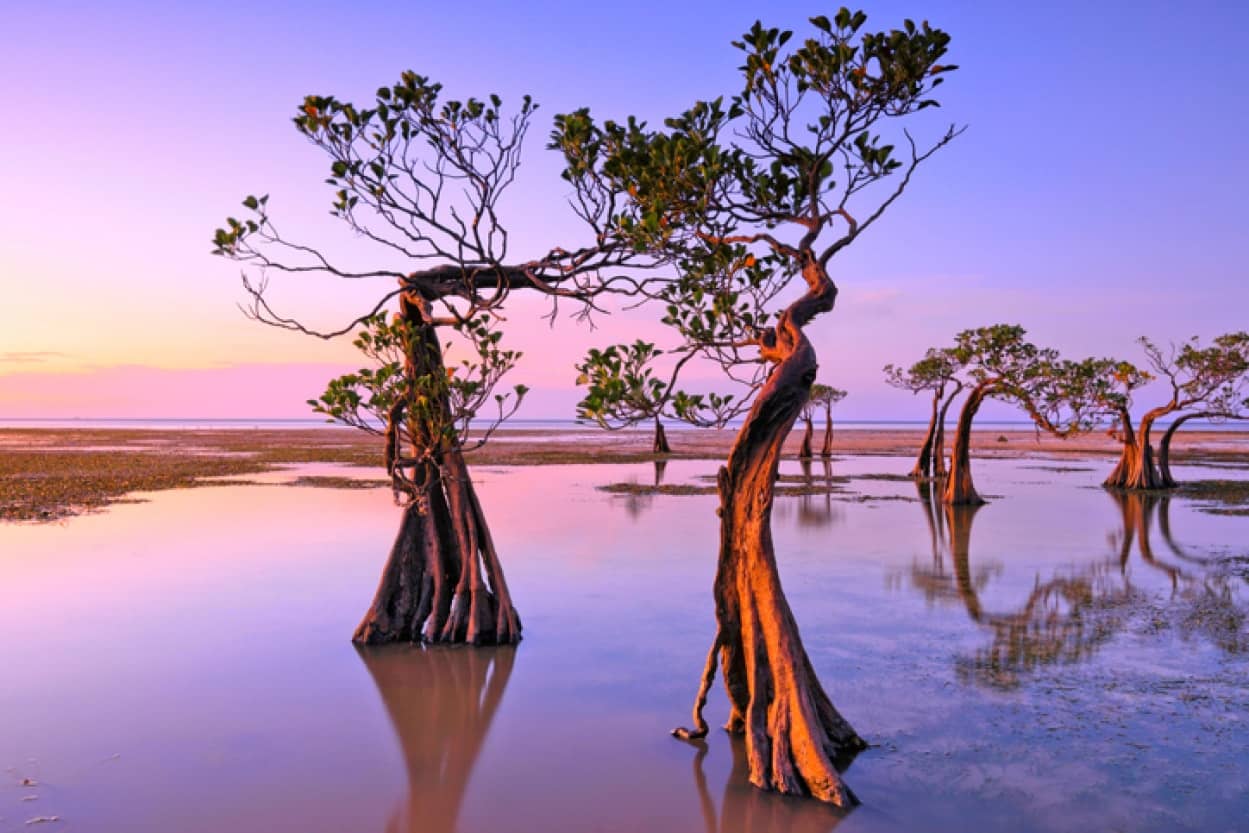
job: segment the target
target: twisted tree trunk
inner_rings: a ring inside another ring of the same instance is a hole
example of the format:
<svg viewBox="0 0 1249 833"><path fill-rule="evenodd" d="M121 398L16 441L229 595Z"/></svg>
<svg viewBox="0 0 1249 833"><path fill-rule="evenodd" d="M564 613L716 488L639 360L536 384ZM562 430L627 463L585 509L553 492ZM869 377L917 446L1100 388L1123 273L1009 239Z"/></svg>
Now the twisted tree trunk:
<svg viewBox="0 0 1249 833"><path fill-rule="evenodd" d="M445 424L447 404L444 400L413 414L402 401L392 409L387 430L386 462L398 489L409 499L372 603L352 637L359 644L424 641L481 645L516 643L522 631L489 529L462 454L435 426ZM413 335L404 370L412 378L446 378L439 340L422 301L405 296L400 307ZM409 459L400 458L400 421L404 420L413 441Z"/></svg>
<svg viewBox="0 0 1249 833"><path fill-rule="evenodd" d="M936 432L932 451L933 471L933 478L941 479L947 477L947 463L945 453L945 427L948 411L953 402L963 389L963 383L956 381L954 390L944 401L941 406L936 425Z"/></svg>
<svg viewBox="0 0 1249 833"><path fill-rule="evenodd" d="M1174 411L1176 406L1172 403L1149 411L1142 418L1136 436L1136 446L1132 462L1133 463L1123 488L1134 490L1158 490L1166 487L1155 463L1151 440L1152 426L1157 419Z"/></svg>
<svg viewBox="0 0 1249 833"><path fill-rule="evenodd" d="M826 459L832 457L833 429L833 422L831 414L831 405L826 408L826 420L824 437L820 455L821 457Z"/></svg>
<svg viewBox="0 0 1249 833"><path fill-rule="evenodd" d="M653 453L658 454L670 454L671 450L666 435L665 429L659 417L656 415L653 448Z"/></svg>
<svg viewBox="0 0 1249 833"><path fill-rule="evenodd" d="M976 491L972 479L970 457L970 444L973 421L984 400L995 389L991 383L981 383L972 389L961 411L954 442L950 471L943 494L943 503L950 505L979 505L986 502Z"/></svg>
<svg viewBox="0 0 1249 833"><path fill-rule="evenodd" d="M799 458L805 460L810 460L813 456L812 439L813 441L813 424L812 419L808 416L804 416L805 427L801 446L799 454Z"/></svg>
<svg viewBox="0 0 1249 833"><path fill-rule="evenodd" d="M709 729L701 713L720 661L731 708L725 730L744 736L750 783L758 787L847 806L856 801L838 773L837 763L843 766L866 745L834 707L814 673L780 583L770 530L774 486L783 444L806 402L817 371L816 354L800 328L816 315L832 309L837 291L820 264L812 258L802 270L809 291L782 313L775 330L761 341L762 358L776 363L751 410L718 477L721 525L720 553L714 587L717 633L708 655L693 712L694 728L673 730L684 739L704 737Z"/></svg>
<svg viewBox="0 0 1249 833"><path fill-rule="evenodd" d="M932 476L932 464L933 450L937 435L937 424L941 395L941 390L934 391L930 420L924 440L914 466L909 474L911 478L920 479Z"/></svg>
<svg viewBox="0 0 1249 833"><path fill-rule="evenodd" d="M1129 477L1135 465L1137 450L1135 433L1130 414L1126 409L1120 409L1119 421L1122 430L1120 438L1122 445L1121 455L1115 468L1103 483L1103 486L1111 488L1126 488Z"/></svg>

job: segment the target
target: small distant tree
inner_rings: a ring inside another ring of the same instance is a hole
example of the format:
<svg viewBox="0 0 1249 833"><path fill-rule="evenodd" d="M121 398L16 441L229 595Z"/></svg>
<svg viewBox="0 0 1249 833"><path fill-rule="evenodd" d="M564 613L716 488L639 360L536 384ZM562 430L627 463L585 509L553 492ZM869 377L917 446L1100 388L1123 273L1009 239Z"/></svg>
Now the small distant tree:
<svg viewBox="0 0 1249 833"><path fill-rule="evenodd" d="M587 394L577 405L578 418L593 421L607 430L618 430L652 419L654 425L653 454L670 454L671 450L662 420L665 415L704 427L718 426L744 411L749 396L691 393L676 389L675 383L686 363L697 356L698 350L688 348L669 358L674 362L665 379L652 363L665 353L652 343L639 340L631 344L611 345L601 350L592 348L584 360L577 365L577 385L587 387ZM759 385L756 378L748 386L753 389Z"/></svg>
<svg viewBox="0 0 1249 833"><path fill-rule="evenodd" d="M499 348L501 312L514 289L542 293L555 304L564 299L584 315L616 279L631 284L633 278L607 278L603 271L646 266L655 259L632 248L620 248L596 226L587 246L556 245L532 258L511 257L508 230L500 215L500 200L516 178L523 143L537 105L527 96L509 113L499 98L447 100L437 82L408 71L395 84L379 88L367 107L313 94L300 103L294 121L298 133L328 157L332 212L382 265L366 267L347 266L341 255L291 237L277 227L266 196L247 196L244 219L229 218L214 234L214 253L243 264L248 315L263 323L325 339L359 330L356 343L373 361L373 366L333 381L313 407L333 419L383 435L387 468L406 508L373 602L352 638L357 642L427 641L481 644L517 642L522 630L463 454L489 433L470 442L467 428L482 410L497 406L496 421L512 414L526 391L495 392L517 355ZM338 329L317 329L273 309L267 289L272 276L389 281L391 290L366 294L366 310ZM398 300L398 316L388 322L382 312Z"/></svg>
<svg viewBox="0 0 1249 833"><path fill-rule="evenodd" d="M679 274L648 295L663 306L680 355L687 351L730 371L766 372L720 476L720 549L714 594L717 627L695 701L693 728L675 731L683 739L701 738L709 731L702 708L720 666L729 696L728 731L743 735L751 782L759 787L845 805L855 801L836 768L866 745L834 707L815 674L780 584L770 529L774 487L782 445L807 401L818 370L814 348L804 331L816 317L833 309L838 291L829 273L831 260L873 225L904 192L915 170L960 132L952 127L926 148L901 129L902 150L877 132L936 103L930 94L952 67L943 63L950 37L945 32L909 21L892 32L864 31L865 14L842 9L832 18L814 17L808 38L790 47L792 33L757 23L734 45L744 53L743 86L726 107L722 99L700 102L654 131L635 119L598 124L584 110L559 117L554 138L569 160L565 176L576 190L575 204L612 207L612 227L638 250L668 258ZM588 397L597 410L626 397L630 384L615 384L610 362L598 359L606 368ZM801 293L781 294L797 281Z"/></svg>
<svg viewBox="0 0 1249 833"><path fill-rule="evenodd" d="M1129 414L1125 409L1120 416L1125 449L1119 467L1105 485L1142 490L1169 488L1175 484L1169 475L1164 476L1154 458L1151 436L1154 423L1162 417L1191 411L1194 416L1212 409L1235 413L1237 398L1231 391L1249 372L1249 333L1242 331L1217 336L1209 346L1203 347L1196 336L1178 346L1163 348L1143 336L1139 341L1144 350L1153 376L1168 386L1170 395L1167 401L1147 411L1141 418L1138 427L1133 431Z"/></svg>
<svg viewBox="0 0 1249 833"><path fill-rule="evenodd" d="M832 455L833 429L832 408L848 395L848 391L817 383L812 385L811 392L811 403L823 407L825 418L825 430L820 454L822 458L829 459ZM812 422L811 417L807 416L807 438L804 442L808 447L811 434Z"/></svg>
<svg viewBox="0 0 1249 833"><path fill-rule="evenodd" d="M945 416L950 405L963 389L963 382L958 376L959 366L949 351L930 348L924 358L907 368L889 364L884 367L886 383L893 387L914 393L931 392L932 397L930 421L922 444L910 476L917 479L945 476L944 437Z"/></svg>
<svg viewBox="0 0 1249 833"><path fill-rule="evenodd" d="M973 421L984 401L993 398L1012 403L1026 412L1039 430L1061 437L1091 428L1100 413L1096 404L1107 384L1112 363L1107 360L1089 359L1079 362L1060 360L1055 350L1039 348L1025 339L1026 332L1021 326L1001 324L960 332L950 353L968 389L968 394L960 414L954 440L950 470L943 493L943 502L950 505L971 505L984 503L974 487L971 470L970 446Z"/></svg>

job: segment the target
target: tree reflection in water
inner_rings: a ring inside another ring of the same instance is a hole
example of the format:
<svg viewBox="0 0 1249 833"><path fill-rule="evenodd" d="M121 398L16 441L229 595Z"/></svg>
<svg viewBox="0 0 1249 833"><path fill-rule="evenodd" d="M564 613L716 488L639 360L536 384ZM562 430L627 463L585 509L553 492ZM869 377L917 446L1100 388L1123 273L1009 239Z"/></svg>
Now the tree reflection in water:
<svg viewBox="0 0 1249 833"><path fill-rule="evenodd" d="M393 812L385 833L451 833L456 830L462 800L476 760L507 685L517 647L511 646L463 648L400 646L374 648L361 646L358 651L377 687L398 739L407 772L408 795Z"/></svg>
<svg viewBox="0 0 1249 833"><path fill-rule="evenodd" d="M833 492L839 491L838 485L834 480L831 460L820 461L821 474L818 479L815 474L812 460L800 460L801 478L799 485L811 490L807 493L793 495L779 494L773 510L774 516L786 521L796 512L796 523L800 528L815 529L833 526L844 521L844 508L833 500Z"/></svg>
<svg viewBox="0 0 1249 833"><path fill-rule="evenodd" d="M1021 606L1009 611L991 611L981 598L987 585L1004 571L1001 564L973 566L970 554L972 523L981 506L942 506L934 497L931 484L917 483L931 543L932 563L913 565L910 580L929 602L961 604L972 621L992 633L989 644L955 661L959 681L1006 689L1018 686L1023 675L1045 666L1079 663L1091 657L1137 615L1145 612L1153 630L1175 628L1183 638L1202 636L1230 654L1249 651L1245 606L1236 593L1237 576L1222 568L1220 562L1190 554L1176 543L1171 531L1169 495L1108 491L1119 510L1121 528L1110 537L1112 556L1037 581ZM1171 589L1171 599L1161 607L1150 605L1149 596L1133 585L1132 552L1139 554L1139 562L1164 576ZM1155 515L1166 546L1176 559L1188 563L1178 564L1155 553L1151 536Z"/></svg>
<svg viewBox="0 0 1249 833"><path fill-rule="evenodd" d="M718 814L703 769L703 761L708 753L708 744L702 739L683 741L697 749L693 764L693 770L706 833L830 833L850 812L822 802L800 800L757 789L749 782L749 766L743 737L728 736L733 758L732 769L725 783L721 805ZM850 764L838 761L838 772L844 772Z"/></svg>
<svg viewBox="0 0 1249 833"><path fill-rule="evenodd" d="M650 508L656 495L651 492L628 492L623 495L623 500L625 511L632 520L636 520ZM656 489L663 485L668 460L656 459L653 463L654 470L653 485Z"/></svg>

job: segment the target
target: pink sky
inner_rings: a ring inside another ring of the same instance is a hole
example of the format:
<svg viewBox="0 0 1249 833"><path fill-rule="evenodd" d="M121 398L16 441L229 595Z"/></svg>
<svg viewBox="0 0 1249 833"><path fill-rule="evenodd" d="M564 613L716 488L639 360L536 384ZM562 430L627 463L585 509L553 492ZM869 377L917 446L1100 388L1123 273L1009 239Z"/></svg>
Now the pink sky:
<svg viewBox="0 0 1249 833"><path fill-rule="evenodd" d="M28 4L7 14L0 36L0 83L25 128L0 130L0 152L9 163L0 219L0 417L301 417L329 376L357 366L352 348L262 327L242 318L237 266L209 255L211 233L248 193L270 193L273 216L300 238L354 253L350 234L326 214L325 161L289 125L295 106L309 91L362 99L408 66L440 79L454 96L532 92L541 103L518 184L504 207L520 249L536 251L576 235L555 157L542 148L551 116L584 104L611 118L635 112L655 121L696 99L731 89L738 57L727 44L762 11L754 3L700 1L679 7L657 2L634 9L567 3L540 17L513 5L363 8L351 15L250 5L170 8L158 15L140 3ZM1055 9L889 1L866 4L874 25L891 26L907 15L929 18L954 34L953 53L962 69L946 84L939 119L970 123L969 132L932 160L883 221L832 265L843 292L838 308L814 329L824 380L851 391L840 412L849 419L923 419L923 404L882 384L882 364L911 361L963 328L999 322L1022 322L1037 341L1075 356L1098 354L1140 359L1132 339L1210 336L1249 325L1249 241L1239 223L1249 167L1238 140L1249 124L1239 33L1249 17L1239 6L1174 13L1162 5L1128 15L1072 3L1081 26L1054 27ZM649 313L623 313L592 332L567 320L549 330L532 302L512 305L506 339L527 354L511 381L536 389L520 417L572 417L574 362L588 346L662 335ZM332 327L367 307L381 286L326 282L292 285L275 286L282 309ZM802 25L805 5L778 2L766 14L782 26ZM1184 72L1158 72L1154 54L1185 53ZM567 48L533 50L527 44L551 42L551 20L559 20ZM342 61L334 43L370 43ZM383 29L419 32L416 38L374 38Z"/></svg>

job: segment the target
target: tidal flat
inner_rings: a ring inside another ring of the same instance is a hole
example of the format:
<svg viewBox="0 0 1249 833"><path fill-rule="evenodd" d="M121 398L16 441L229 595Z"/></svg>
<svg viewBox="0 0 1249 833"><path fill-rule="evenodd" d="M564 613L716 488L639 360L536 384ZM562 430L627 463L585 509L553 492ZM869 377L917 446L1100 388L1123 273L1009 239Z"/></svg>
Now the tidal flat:
<svg viewBox="0 0 1249 833"><path fill-rule="evenodd" d="M186 489L118 493L126 502L53 522L0 524L0 833L32 829L102 831L590 831L1234 830L1243 828L1249 747L1249 519L1226 511L1236 486L1141 498L1100 489L1110 460L1098 451L1003 453L976 462L977 485L993 500L977 510L944 510L904 476L912 459L877 447L807 466L785 460L773 522L780 572L814 667L839 709L872 745L844 773L863 805L848 813L763 793L747 784L739 744L719 730L695 746L667 735L687 718L714 626L710 587L717 556L713 448L656 466L623 440L615 462L567 463L574 442L533 443L534 466L505 444L473 469L526 631L516 649L356 649L348 639L371 597L400 515L386 488L340 488L346 479L377 486L368 446L347 441L307 461L288 446L257 462L237 432L211 452L258 468ZM1246 483L1245 456L1220 447L1175 467L1183 481ZM92 436L75 447L107 455L138 440ZM180 435L161 440L188 458L215 446ZM706 711L714 726L728 715L718 687ZM43 450L74 446L62 437Z"/></svg>

